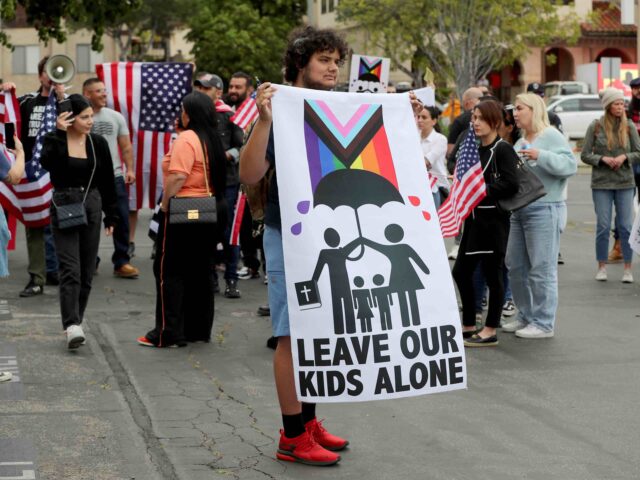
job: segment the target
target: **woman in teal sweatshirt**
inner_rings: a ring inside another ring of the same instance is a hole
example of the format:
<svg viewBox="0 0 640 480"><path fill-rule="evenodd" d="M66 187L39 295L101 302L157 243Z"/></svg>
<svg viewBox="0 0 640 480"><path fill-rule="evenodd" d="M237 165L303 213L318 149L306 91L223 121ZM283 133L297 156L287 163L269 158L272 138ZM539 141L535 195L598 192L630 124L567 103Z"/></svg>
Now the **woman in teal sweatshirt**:
<svg viewBox="0 0 640 480"><path fill-rule="evenodd" d="M515 332L517 336L524 338L545 338L554 336L555 319L558 302L557 263L560 234L566 221L566 180L577 172L577 162L565 137L550 125L543 100L535 94L527 93L516 96L514 116L517 125L521 130L521 137L514 146L517 153L526 159L532 170L542 180L546 192L545 196L512 214L506 258L514 301L519 311L516 320L503 326L504 332Z"/></svg>

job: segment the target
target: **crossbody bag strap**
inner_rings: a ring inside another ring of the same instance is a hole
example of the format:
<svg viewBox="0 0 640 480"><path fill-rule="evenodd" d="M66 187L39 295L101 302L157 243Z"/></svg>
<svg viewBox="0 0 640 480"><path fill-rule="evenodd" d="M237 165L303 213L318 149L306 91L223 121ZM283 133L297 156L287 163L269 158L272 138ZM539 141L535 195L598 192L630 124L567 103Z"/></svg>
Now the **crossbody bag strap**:
<svg viewBox="0 0 640 480"><path fill-rule="evenodd" d="M203 155L203 159L204 173L206 189L209 196L213 196L210 190L209 185L208 179L209 175L207 171L207 153L206 144L203 142L201 142L202 146Z"/></svg>
<svg viewBox="0 0 640 480"><path fill-rule="evenodd" d="M85 203L90 187L94 177L97 165L97 159L94 145L90 134L88 134L89 141L91 145L92 154L93 158L94 164L91 176L89 180L85 194L83 200L83 204Z"/></svg>
<svg viewBox="0 0 640 480"><path fill-rule="evenodd" d="M97 159L93 142L89 133L88 135L89 141L91 145L92 155L94 163L92 171L82 202L84 206L90 187L94 177L97 165ZM52 195L51 201L56 208L58 208L54 201Z"/></svg>

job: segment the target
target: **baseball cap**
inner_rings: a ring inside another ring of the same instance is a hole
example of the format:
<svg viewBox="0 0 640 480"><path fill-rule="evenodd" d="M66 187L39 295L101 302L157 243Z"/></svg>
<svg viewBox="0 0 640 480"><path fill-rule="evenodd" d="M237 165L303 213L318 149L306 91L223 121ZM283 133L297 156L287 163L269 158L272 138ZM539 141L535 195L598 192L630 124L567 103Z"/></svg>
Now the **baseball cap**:
<svg viewBox="0 0 640 480"><path fill-rule="evenodd" d="M527 87L527 92L535 93L536 94L542 97L544 96L544 86L541 84L537 82L532 82L534 83L530 83Z"/></svg>
<svg viewBox="0 0 640 480"><path fill-rule="evenodd" d="M224 90L223 82L221 78L214 74L206 73L201 75L198 79L194 81L194 86L201 86L205 88L215 88L220 90Z"/></svg>
<svg viewBox="0 0 640 480"><path fill-rule="evenodd" d="M631 80L630 84L629 84L631 88L636 88L640 87L640 77L638 77Z"/></svg>

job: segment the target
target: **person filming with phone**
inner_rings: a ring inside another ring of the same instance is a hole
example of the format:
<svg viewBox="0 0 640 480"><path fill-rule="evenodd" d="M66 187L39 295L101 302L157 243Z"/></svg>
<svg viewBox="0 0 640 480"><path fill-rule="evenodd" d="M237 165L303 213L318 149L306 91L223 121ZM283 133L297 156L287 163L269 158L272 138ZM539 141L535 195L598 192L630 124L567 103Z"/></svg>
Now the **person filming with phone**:
<svg viewBox="0 0 640 480"><path fill-rule="evenodd" d="M75 349L84 343L85 337L81 325L91 289L100 237L100 222L104 211L105 235L111 235L118 219L116 195L112 159L107 141L102 136L90 133L93 125L93 111L88 100L83 95L73 94L68 97L72 112L65 111L57 117L56 130L45 135L41 160L42 166L50 172L51 180L54 189L51 208L51 222L59 263L60 289L60 305L63 327L66 333L68 349Z"/></svg>

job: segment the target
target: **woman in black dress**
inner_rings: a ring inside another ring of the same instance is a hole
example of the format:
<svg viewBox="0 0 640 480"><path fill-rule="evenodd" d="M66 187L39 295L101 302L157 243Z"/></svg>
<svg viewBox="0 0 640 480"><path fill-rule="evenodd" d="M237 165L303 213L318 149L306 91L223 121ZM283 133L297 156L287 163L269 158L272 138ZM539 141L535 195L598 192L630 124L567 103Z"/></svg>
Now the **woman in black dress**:
<svg viewBox="0 0 640 480"><path fill-rule="evenodd" d="M68 349L74 349L85 343L85 336L81 326L91 289L100 238L100 226L103 210L105 215L104 222L106 235L111 235L117 220L116 195L111 154L106 140L99 135L90 133L93 122L93 111L88 101L83 96L75 94L68 97L73 111L60 114L57 120L57 130L49 133L44 137L41 164L49 172L53 189L51 212L51 223L59 264L60 285L59 290L62 321L66 334ZM87 224L61 229L58 220L58 207L79 202L84 202Z"/></svg>
<svg viewBox="0 0 640 480"><path fill-rule="evenodd" d="M509 230L509 214L499 209L497 200L513 196L518 190L516 173L517 155L511 145L500 138L498 131L502 124L503 114L500 104L492 99L480 103L473 109L472 124L475 134L481 142L478 148L486 189L486 196L473 210L465 221L459 252L453 270L453 275L459 290L463 308L463 335L466 347L493 346L498 344L496 329L499 328L504 297L503 268ZM475 291L473 281L473 274L480 261L489 287L489 309L484 327L476 332L475 305Z"/></svg>

